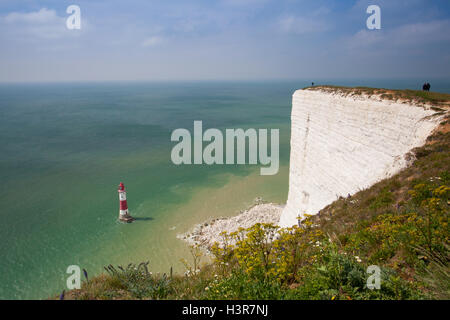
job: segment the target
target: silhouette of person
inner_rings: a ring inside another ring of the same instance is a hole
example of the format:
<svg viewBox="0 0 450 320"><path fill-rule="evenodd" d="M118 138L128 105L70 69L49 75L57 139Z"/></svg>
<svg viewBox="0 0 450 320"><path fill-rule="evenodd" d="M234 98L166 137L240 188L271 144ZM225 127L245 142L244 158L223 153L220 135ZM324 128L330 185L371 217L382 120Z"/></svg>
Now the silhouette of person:
<svg viewBox="0 0 450 320"><path fill-rule="evenodd" d="M431 87L431 85L427 82L423 84L423 91L429 91Z"/></svg>

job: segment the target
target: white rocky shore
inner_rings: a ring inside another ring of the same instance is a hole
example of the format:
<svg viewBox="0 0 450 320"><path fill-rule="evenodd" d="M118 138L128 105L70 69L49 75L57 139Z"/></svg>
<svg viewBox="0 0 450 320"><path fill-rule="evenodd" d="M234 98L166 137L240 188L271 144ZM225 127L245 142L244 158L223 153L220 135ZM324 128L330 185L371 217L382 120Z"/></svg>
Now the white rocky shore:
<svg viewBox="0 0 450 320"><path fill-rule="evenodd" d="M270 223L277 225L280 219L281 213L284 207L283 205L271 203L267 203L263 204L257 204L234 217L213 219L207 222L195 226L192 230L187 233L177 235L178 238L186 241L192 245L198 245L206 250L216 242L220 242L221 239L220 234L224 231L228 233L236 231L240 228L248 228L257 223Z"/></svg>

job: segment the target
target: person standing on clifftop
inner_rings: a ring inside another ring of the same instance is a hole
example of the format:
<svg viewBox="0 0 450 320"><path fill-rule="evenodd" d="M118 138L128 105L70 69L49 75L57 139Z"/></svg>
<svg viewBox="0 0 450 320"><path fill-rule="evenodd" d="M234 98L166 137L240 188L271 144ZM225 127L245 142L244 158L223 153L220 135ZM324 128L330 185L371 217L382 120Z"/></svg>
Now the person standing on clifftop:
<svg viewBox="0 0 450 320"><path fill-rule="evenodd" d="M424 83L423 87L423 91L429 91L431 87L432 86L428 83Z"/></svg>

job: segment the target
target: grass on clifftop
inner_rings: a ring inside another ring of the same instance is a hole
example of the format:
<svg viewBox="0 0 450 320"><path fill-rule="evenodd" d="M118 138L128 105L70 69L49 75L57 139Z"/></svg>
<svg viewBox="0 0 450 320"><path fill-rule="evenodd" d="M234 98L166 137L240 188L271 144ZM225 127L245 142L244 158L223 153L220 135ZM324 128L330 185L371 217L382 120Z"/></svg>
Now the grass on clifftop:
<svg viewBox="0 0 450 320"><path fill-rule="evenodd" d="M378 88L362 87L349 87L325 85L319 85L317 86L303 88L307 90L322 90L330 92L338 92L347 95L357 95L378 96L383 99L404 102L414 103L419 105L430 104L436 107L441 106L450 106L450 94L429 91L411 90L407 89L403 90L398 90Z"/></svg>
<svg viewBox="0 0 450 320"><path fill-rule="evenodd" d="M268 224L258 224L248 229L229 234L223 234L224 246L215 245L210 249L214 256L213 264L201 265L202 253L198 248L192 248L192 262L186 262L186 275L152 275L146 262L124 268L108 266L104 274L89 281L84 281L81 289L70 291L65 298L78 299L332 299L450 299L449 250L450 142L449 118L441 123L440 130L429 137L426 145L416 149L410 154L413 164L398 174L352 196L339 199L325 208L317 215L308 217L301 226L281 230L276 238L276 227ZM374 269L367 268L374 265L379 267L381 280L379 289L370 289L367 284L378 285L369 279Z"/></svg>

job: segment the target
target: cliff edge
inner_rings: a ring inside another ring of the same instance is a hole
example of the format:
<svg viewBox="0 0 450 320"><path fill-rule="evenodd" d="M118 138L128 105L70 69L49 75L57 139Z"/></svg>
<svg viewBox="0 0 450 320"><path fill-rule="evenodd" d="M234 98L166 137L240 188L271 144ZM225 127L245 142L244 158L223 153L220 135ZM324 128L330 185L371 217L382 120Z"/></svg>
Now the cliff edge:
<svg viewBox="0 0 450 320"><path fill-rule="evenodd" d="M402 91L362 88L315 87L294 91L292 102L291 125L291 146L288 201L280 217L279 226L284 227L295 225L306 214L314 214L340 197L346 197L366 188L381 180L391 176L407 166L412 160L410 150L423 144L442 119L443 109L437 108L434 100L431 105L417 93L412 97Z"/></svg>

